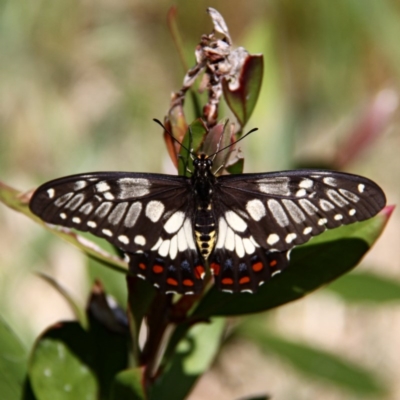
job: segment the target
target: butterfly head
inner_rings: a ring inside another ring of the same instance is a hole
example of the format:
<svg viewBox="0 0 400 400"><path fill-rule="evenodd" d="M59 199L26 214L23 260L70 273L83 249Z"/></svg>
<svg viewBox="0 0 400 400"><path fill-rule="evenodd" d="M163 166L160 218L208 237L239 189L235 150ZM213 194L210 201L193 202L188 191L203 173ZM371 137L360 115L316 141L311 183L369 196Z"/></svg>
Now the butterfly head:
<svg viewBox="0 0 400 400"><path fill-rule="evenodd" d="M213 161L208 156L204 154L200 154L193 160L193 164L195 169L195 175L200 176L205 176L210 174L213 165Z"/></svg>

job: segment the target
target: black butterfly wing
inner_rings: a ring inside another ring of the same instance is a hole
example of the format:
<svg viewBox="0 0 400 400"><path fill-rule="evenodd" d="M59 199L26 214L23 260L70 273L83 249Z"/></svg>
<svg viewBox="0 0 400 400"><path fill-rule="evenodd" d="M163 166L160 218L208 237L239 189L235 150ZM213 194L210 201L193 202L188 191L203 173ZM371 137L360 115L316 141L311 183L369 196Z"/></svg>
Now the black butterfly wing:
<svg viewBox="0 0 400 400"><path fill-rule="evenodd" d="M301 170L272 173L232 175L219 177L216 187L216 214L218 221L218 239L210 261L216 276L216 283L224 291L253 291L273 274L285 268L288 263L287 252L295 246L306 242L312 237L328 229L370 218L376 214L385 206L386 200L383 191L371 180L355 175L337 172L314 170Z"/></svg>
<svg viewBox="0 0 400 400"><path fill-rule="evenodd" d="M102 237L126 252L132 272L143 279L147 279L164 292L195 293L202 289L202 275L203 267L198 259L191 218L194 206L190 182L187 178L169 175L116 172L101 172L66 177L46 183L36 190L30 202L30 210L46 222L90 232L97 236Z"/></svg>

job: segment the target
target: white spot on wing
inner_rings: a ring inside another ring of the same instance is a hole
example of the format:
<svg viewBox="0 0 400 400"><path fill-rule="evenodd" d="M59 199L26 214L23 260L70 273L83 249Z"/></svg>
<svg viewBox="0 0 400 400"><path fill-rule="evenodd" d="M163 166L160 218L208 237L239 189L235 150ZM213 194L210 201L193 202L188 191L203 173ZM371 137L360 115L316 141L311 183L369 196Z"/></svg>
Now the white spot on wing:
<svg viewBox="0 0 400 400"><path fill-rule="evenodd" d="M73 210L77 209L80 206L84 199L84 195L81 193L76 195L65 205L65 207L70 209Z"/></svg>
<svg viewBox="0 0 400 400"><path fill-rule="evenodd" d="M88 226L92 228L96 228L97 226L96 222L92 221L88 221L87 224Z"/></svg>
<svg viewBox="0 0 400 400"><path fill-rule="evenodd" d="M95 185L97 192L99 192L101 193L109 191L111 189L110 187L106 181L101 181Z"/></svg>
<svg viewBox="0 0 400 400"><path fill-rule="evenodd" d="M290 179L287 177L276 177L272 178L267 178L261 179L257 181L259 189L261 192L273 195L287 196L290 195L289 183Z"/></svg>
<svg viewBox="0 0 400 400"><path fill-rule="evenodd" d="M56 200L55 199L54 205L55 205L59 207L63 206L73 195L75 193L70 192L63 195Z"/></svg>
<svg viewBox="0 0 400 400"><path fill-rule="evenodd" d="M361 193L363 193L365 188L365 185L363 184L359 184L358 187L358 191Z"/></svg>
<svg viewBox="0 0 400 400"><path fill-rule="evenodd" d="M164 230L168 233L172 234L176 232L181 228L184 221L185 215L182 211L177 211L168 219L164 226Z"/></svg>
<svg viewBox="0 0 400 400"><path fill-rule="evenodd" d="M102 229L102 233L107 236L112 237L112 232L108 229Z"/></svg>
<svg viewBox="0 0 400 400"><path fill-rule="evenodd" d="M258 199L254 199L249 201L248 201L246 205L246 210L255 221L259 221L266 215L266 211L265 207L262 202Z"/></svg>
<svg viewBox="0 0 400 400"><path fill-rule="evenodd" d="M236 234L235 237L235 249L236 253L239 258L243 258L245 254L245 250L244 247L243 242L240 236Z"/></svg>
<svg viewBox="0 0 400 400"><path fill-rule="evenodd" d="M324 179L323 177L323 182L327 185L334 187L338 186L337 185L337 180L335 178L331 177L325 177Z"/></svg>
<svg viewBox="0 0 400 400"><path fill-rule="evenodd" d="M299 189L296 193L296 197L302 197L306 196L307 193L305 189Z"/></svg>
<svg viewBox="0 0 400 400"><path fill-rule="evenodd" d="M119 188L118 199L125 199L134 197L138 197L147 195L150 191L149 189L151 185L150 181L146 179L142 178L122 178L117 181Z"/></svg>
<svg viewBox="0 0 400 400"><path fill-rule="evenodd" d="M146 244L146 240L144 236L140 235L136 235L138 236L135 236L134 241L137 244L143 246Z"/></svg>
<svg viewBox="0 0 400 400"><path fill-rule="evenodd" d="M319 211L317 207L307 199L300 199L299 202L300 205L307 214L311 216L315 214L315 213Z"/></svg>
<svg viewBox="0 0 400 400"><path fill-rule="evenodd" d="M87 186L87 182L83 180L81 180L76 182L75 182L74 186L74 190L78 190L82 189Z"/></svg>
<svg viewBox="0 0 400 400"><path fill-rule="evenodd" d="M226 239L227 229L228 227L224 218L221 217L219 220L218 231L218 239L216 244L216 248L219 249L224 247L224 244Z"/></svg>
<svg viewBox="0 0 400 400"><path fill-rule="evenodd" d="M73 222L77 224L81 223L81 219L78 217L73 217L72 219L72 223Z"/></svg>
<svg viewBox="0 0 400 400"><path fill-rule="evenodd" d="M126 245L129 244L129 238L125 235L119 235L118 238L118 240L122 243Z"/></svg>
<svg viewBox="0 0 400 400"><path fill-rule="evenodd" d="M232 229L237 232L243 232L247 229L247 225L245 221L237 214L233 211L226 211L225 216L226 220Z"/></svg>
<svg viewBox="0 0 400 400"><path fill-rule="evenodd" d="M102 218L106 216L110 210L112 206L112 203L108 202L105 202L101 204L100 205L95 212L95 214Z"/></svg>
<svg viewBox="0 0 400 400"><path fill-rule="evenodd" d="M89 202L85 204L80 207L79 212L80 212L86 215L90 214L90 213L93 209L94 208L93 204Z"/></svg>
<svg viewBox="0 0 400 400"><path fill-rule="evenodd" d="M60 213L60 218L62 219L66 219L67 217L68 216L64 213Z"/></svg>
<svg viewBox="0 0 400 400"><path fill-rule="evenodd" d="M352 216L356 214L356 210L354 209L350 209L348 213L351 217Z"/></svg>
<svg viewBox="0 0 400 400"><path fill-rule="evenodd" d="M103 197L107 200L113 200L115 199L114 195L110 192L105 192L104 194L103 192Z"/></svg>
<svg viewBox="0 0 400 400"><path fill-rule="evenodd" d="M304 227L303 234L307 235L311 233L312 231L312 227L306 227L305 229Z"/></svg>
<svg viewBox="0 0 400 400"><path fill-rule="evenodd" d="M228 250L233 251L235 246L235 235L233 231L230 227L227 227L226 233L225 244L225 248Z"/></svg>
<svg viewBox="0 0 400 400"><path fill-rule="evenodd" d="M255 247L251 240L248 238L244 238L243 241L244 248L247 254L253 254L255 250Z"/></svg>
<svg viewBox="0 0 400 400"><path fill-rule="evenodd" d="M305 215L304 214L300 208L296 205L296 203L290 200L283 199L282 201L285 207L288 211L290 215L296 223L300 223L306 219Z"/></svg>
<svg viewBox="0 0 400 400"><path fill-rule="evenodd" d="M345 197L349 200L353 202L358 202L360 199L357 195L352 192L349 191L345 189L339 189L339 192Z"/></svg>
<svg viewBox="0 0 400 400"><path fill-rule="evenodd" d="M318 225L322 226L323 225L327 223L328 222L326 218L322 218L318 220Z"/></svg>
<svg viewBox="0 0 400 400"><path fill-rule="evenodd" d="M273 233L269 235L267 239L267 243L270 245L274 245L275 243L279 242L280 239L278 235Z"/></svg>
<svg viewBox="0 0 400 400"><path fill-rule="evenodd" d="M158 250L159 255L163 257L167 256L168 252L169 252L170 244L170 240L164 240Z"/></svg>
<svg viewBox="0 0 400 400"><path fill-rule="evenodd" d="M55 194L55 190L52 188L48 189L47 191L49 198L53 198Z"/></svg>
<svg viewBox="0 0 400 400"><path fill-rule="evenodd" d="M178 249L180 252L184 252L187 248L188 247L186 238L184 228L181 228L178 233L177 236L178 245Z"/></svg>
<svg viewBox="0 0 400 400"><path fill-rule="evenodd" d="M163 213L165 208L163 204L160 201L154 200L148 203L146 207L145 213L148 218L154 223L158 221L161 217Z"/></svg>
<svg viewBox="0 0 400 400"><path fill-rule="evenodd" d="M303 179L299 184L300 189L301 188L308 189L313 187L314 182L312 180L305 178L307 179Z"/></svg>
<svg viewBox="0 0 400 400"><path fill-rule="evenodd" d="M169 254L171 259L174 260L176 257L178 251L178 247L177 236L175 235L171 240Z"/></svg>
<svg viewBox="0 0 400 400"><path fill-rule="evenodd" d="M267 204L273 216L278 224L282 227L289 225L289 220L283 208L277 200L273 199L269 199Z"/></svg>
<svg viewBox="0 0 400 400"><path fill-rule="evenodd" d="M349 204L348 201L335 190L333 189L329 189L326 193L330 200L334 203L340 207L344 207L345 205Z"/></svg>
<svg viewBox="0 0 400 400"><path fill-rule="evenodd" d="M291 243L292 242L296 239L297 235L298 234L293 233L289 233L286 237L285 240L287 243Z"/></svg>
<svg viewBox="0 0 400 400"><path fill-rule="evenodd" d="M108 220L111 224L116 225L120 222L128 206L128 202L123 202L118 204L117 204L108 217Z"/></svg>
<svg viewBox="0 0 400 400"><path fill-rule="evenodd" d="M328 201L324 199L320 199L319 202L319 204L322 210L325 211L329 211L333 209L334 209L334 205Z"/></svg>
<svg viewBox="0 0 400 400"><path fill-rule="evenodd" d="M342 220L343 219L343 215L339 214L336 214L334 217L335 220Z"/></svg>
<svg viewBox="0 0 400 400"><path fill-rule="evenodd" d="M124 225L129 228L133 227L135 224L139 216L142 209L142 205L141 202L134 202L130 207L127 213L124 221Z"/></svg>
<svg viewBox="0 0 400 400"><path fill-rule="evenodd" d="M186 219L183 226L187 243L188 247L193 250L196 250L196 246L193 237L193 231L191 221L188 219Z"/></svg>

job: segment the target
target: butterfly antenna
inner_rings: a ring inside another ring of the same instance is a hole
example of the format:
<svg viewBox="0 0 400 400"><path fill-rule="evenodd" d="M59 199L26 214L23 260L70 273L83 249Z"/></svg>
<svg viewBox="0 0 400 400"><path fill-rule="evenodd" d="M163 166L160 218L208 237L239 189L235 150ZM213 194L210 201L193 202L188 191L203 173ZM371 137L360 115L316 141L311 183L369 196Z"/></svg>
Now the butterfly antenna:
<svg viewBox="0 0 400 400"><path fill-rule="evenodd" d="M239 139L232 143L224 147L208 157L212 157L217 155L217 154L230 147L234 145L245 138L246 137L252 133L258 130L258 128L254 128L252 129Z"/></svg>
<svg viewBox="0 0 400 400"><path fill-rule="evenodd" d="M188 151L191 156L192 154L193 153L178 140L174 137L170 131L162 124L160 120L156 119L153 119L153 121L160 125L169 136L183 148L187 151Z"/></svg>

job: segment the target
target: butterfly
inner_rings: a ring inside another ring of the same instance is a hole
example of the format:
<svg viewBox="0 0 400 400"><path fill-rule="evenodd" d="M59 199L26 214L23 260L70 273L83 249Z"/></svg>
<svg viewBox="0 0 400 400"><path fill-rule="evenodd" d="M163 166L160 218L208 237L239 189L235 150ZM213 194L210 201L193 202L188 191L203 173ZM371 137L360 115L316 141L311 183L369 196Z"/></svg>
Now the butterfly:
<svg viewBox="0 0 400 400"><path fill-rule="evenodd" d="M203 280L208 264L218 289L230 293L247 292L254 293L261 285L288 266L290 250L326 230L373 217L385 206L386 200L382 189L368 178L340 172L320 170L298 170L264 173L216 176L212 171L214 158L200 153L193 159L193 174L189 177L159 174L120 172L98 172L68 176L45 183L35 191L30 201L30 210L45 222L90 232L95 235L104 238L124 252L131 272L138 277L147 280L164 293L197 294L203 290Z"/></svg>

